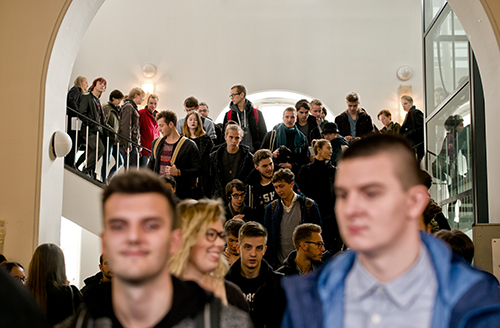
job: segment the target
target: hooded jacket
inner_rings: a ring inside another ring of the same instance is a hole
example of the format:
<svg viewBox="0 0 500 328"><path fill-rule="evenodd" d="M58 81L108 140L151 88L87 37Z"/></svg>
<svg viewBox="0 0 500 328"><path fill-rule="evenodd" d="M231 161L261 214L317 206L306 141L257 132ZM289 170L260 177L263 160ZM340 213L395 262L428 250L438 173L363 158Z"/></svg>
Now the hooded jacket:
<svg viewBox="0 0 500 328"><path fill-rule="evenodd" d="M258 150L264 137L267 132L265 121L261 111L259 110L256 111L258 116L258 124L256 121L254 110L252 103L247 99L245 99L245 106L244 110L245 114L245 118L249 121L248 122L249 131L252 137L253 149ZM237 122L242 126L242 124L239 119L238 114L239 110L237 105L232 102L230 104L230 119ZM225 127L228 120L227 118L228 114L224 115L223 127ZM249 133L246 130L245 133Z"/></svg>
<svg viewBox="0 0 500 328"><path fill-rule="evenodd" d="M361 108L359 114L358 112L358 117L356 123L356 137L362 137L372 132L373 130L373 125L371 117L366 113L365 109ZM350 126L348 115L348 110L346 110L335 118L335 122L338 126L341 135L345 137L351 135Z"/></svg>
<svg viewBox="0 0 500 328"><path fill-rule="evenodd" d="M500 292L497 282L490 276L471 266L452 252L443 242L429 235L421 233L422 242L429 252L438 282L438 289L435 301L431 328L471 328L498 327L500 320ZM288 302L281 328L299 327L318 328L327 327L332 328L343 327L343 315L344 281L354 262L356 254L351 251L347 251L334 258L324 266L310 275L284 279L283 284ZM329 302L322 302L324 298L328 298Z"/></svg>

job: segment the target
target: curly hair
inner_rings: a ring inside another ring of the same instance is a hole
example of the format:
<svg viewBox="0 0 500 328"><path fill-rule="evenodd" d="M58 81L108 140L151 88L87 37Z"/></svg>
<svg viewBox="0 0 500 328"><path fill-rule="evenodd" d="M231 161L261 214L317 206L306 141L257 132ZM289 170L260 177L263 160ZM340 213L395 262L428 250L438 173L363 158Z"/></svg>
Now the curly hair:
<svg viewBox="0 0 500 328"><path fill-rule="evenodd" d="M182 234L182 242L178 251L173 255L169 261L169 267L171 274L180 278L184 275L192 249L205 235L209 225L220 220L223 225L225 220L225 212L221 200L204 199L196 200L189 199L183 201L176 207L180 218L180 227ZM229 269L228 261L221 254L217 268L213 271L205 274L210 275L216 279L218 283L223 284L225 276Z"/></svg>

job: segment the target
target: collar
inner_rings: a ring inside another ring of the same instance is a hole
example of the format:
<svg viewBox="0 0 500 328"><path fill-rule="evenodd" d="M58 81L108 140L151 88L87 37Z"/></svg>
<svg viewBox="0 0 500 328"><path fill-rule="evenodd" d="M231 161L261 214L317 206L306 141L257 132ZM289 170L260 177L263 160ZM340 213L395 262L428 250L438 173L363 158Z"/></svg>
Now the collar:
<svg viewBox="0 0 500 328"><path fill-rule="evenodd" d="M408 309L413 303L425 286L435 273L429 253L426 247L421 244L419 254L414 264L404 273L393 280L386 283L381 283L368 272L357 256L353 266L348 276L356 282L353 286L350 297L356 300L360 300L369 297L378 292L385 292L388 296L392 303L401 309Z"/></svg>
<svg viewBox="0 0 500 328"><path fill-rule="evenodd" d="M298 193L297 195L294 191L294 195L291 202L290 206L288 207L285 205L283 199L281 199L281 202L285 211L288 213L290 212L293 207L295 203L298 198Z"/></svg>

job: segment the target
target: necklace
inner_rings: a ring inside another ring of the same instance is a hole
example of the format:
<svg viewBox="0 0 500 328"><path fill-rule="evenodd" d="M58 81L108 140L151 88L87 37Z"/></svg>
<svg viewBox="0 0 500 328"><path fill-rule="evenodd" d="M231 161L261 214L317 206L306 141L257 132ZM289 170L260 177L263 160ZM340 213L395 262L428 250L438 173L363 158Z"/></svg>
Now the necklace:
<svg viewBox="0 0 500 328"><path fill-rule="evenodd" d="M229 174L231 174L233 173L234 165L236 161L237 155L237 153L233 154L235 156L230 156L233 157L232 162L229 154L226 149L226 157L229 164Z"/></svg>

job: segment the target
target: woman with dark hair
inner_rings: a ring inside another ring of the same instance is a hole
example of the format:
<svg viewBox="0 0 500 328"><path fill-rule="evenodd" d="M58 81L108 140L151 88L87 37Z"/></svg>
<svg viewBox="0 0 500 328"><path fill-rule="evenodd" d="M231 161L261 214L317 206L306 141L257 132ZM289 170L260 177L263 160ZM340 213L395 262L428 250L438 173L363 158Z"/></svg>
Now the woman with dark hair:
<svg viewBox="0 0 500 328"><path fill-rule="evenodd" d="M336 218L333 209L336 199L333 191L336 169L331 163L330 159L332 155L332 147L329 140L324 139L312 140L312 146L314 150L315 156L314 162L302 166L296 180L301 192L306 196L314 200L318 205L322 220L323 236L326 250L330 251L334 254L340 250L343 244L339 234Z"/></svg>
<svg viewBox="0 0 500 328"><path fill-rule="evenodd" d="M202 172L199 178L198 186L204 186L203 181L203 177L205 177L208 172L209 164L209 156L213 145L212 141L209 137L204 130L202 120L200 114L196 111L190 111L186 116L182 128L182 133L185 137L189 138L195 142L198 148L200 155L202 166ZM203 195L207 197L211 197L211 190L203 190L206 188L202 188Z"/></svg>
<svg viewBox="0 0 500 328"><path fill-rule="evenodd" d="M36 249L30 262L27 286L31 292L39 306L45 314L50 325L55 325L73 314L83 300L83 298L76 286L69 286L66 277L64 255L60 247L54 244L42 244Z"/></svg>

